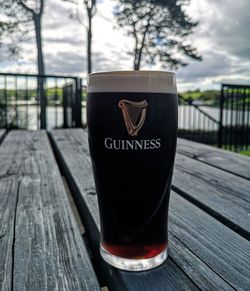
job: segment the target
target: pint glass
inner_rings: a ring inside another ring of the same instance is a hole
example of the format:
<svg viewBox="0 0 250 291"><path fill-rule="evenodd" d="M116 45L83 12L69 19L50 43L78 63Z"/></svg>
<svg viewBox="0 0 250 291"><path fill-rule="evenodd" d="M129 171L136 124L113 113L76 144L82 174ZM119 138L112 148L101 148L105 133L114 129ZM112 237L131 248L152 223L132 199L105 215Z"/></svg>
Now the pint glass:
<svg viewBox="0 0 250 291"><path fill-rule="evenodd" d="M106 262L120 269L137 271L149 269L157 266L166 260L168 245L168 209L170 190L176 146L177 132L177 99L175 75L171 72L151 71L119 71L115 72L94 73L89 75L87 107L88 139L99 206L101 230L100 245L101 255Z"/></svg>

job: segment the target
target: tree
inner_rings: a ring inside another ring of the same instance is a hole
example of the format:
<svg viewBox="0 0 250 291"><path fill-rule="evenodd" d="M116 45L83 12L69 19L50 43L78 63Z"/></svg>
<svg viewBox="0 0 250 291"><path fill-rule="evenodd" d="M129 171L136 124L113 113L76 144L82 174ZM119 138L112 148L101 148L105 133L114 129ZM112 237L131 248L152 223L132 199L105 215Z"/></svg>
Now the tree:
<svg viewBox="0 0 250 291"><path fill-rule="evenodd" d="M134 57L134 70L139 70L141 66L142 60L148 64L154 64L158 61L165 67L175 68L188 65L182 57L183 55L196 60L201 60L201 56L197 53L196 49L186 42L186 38L193 32L193 28L197 26L198 22L192 22L183 9L184 5L188 4L189 0L119 0L119 4L115 5L114 13L119 27L125 30L128 36L132 36L134 43L133 51L127 52Z"/></svg>
<svg viewBox="0 0 250 291"><path fill-rule="evenodd" d="M88 17L87 36L87 50L88 68L88 73L91 73L92 71L92 58L91 60L92 54L92 18L96 13L96 0L92 0L88 1L89 0L84 0L84 3L86 7Z"/></svg>
<svg viewBox="0 0 250 291"><path fill-rule="evenodd" d="M37 59L38 75L45 75L43 53L42 46L41 23L43 13L44 9L44 4L45 0L0 0L1 11L5 16L5 21L0 22L0 40L5 37L10 37L9 48L10 55L14 56L18 56L21 48L21 43L24 42L32 29L35 28L35 34L37 50ZM41 123L41 128L44 129L46 128L46 99L44 95L44 77L38 77L38 95L37 97L40 101L41 111L40 115Z"/></svg>
<svg viewBox="0 0 250 291"><path fill-rule="evenodd" d="M87 19L87 24L86 26L79 15L79 9L77 12L75 16L76 16L77 21L85 27L86 27L87 35L87 59L88 73L91 73L92 71L92 20L97 11L96 6L96 0L81 0L86 9L88 21ZM80 2L77 0L64 0L62 1L70 2L76 5ZM73 16L72 14L71 17Z"/></svg>
<svg viewBox="0 0 250 291"><path fill-rule="evenodd" d="M35 27L35 32L37 51L37 57L38 75L44 75L44 63L42 46L41 23L44 8L44 4L45 0L0 0L1 13L5 16L5 20L0 22L0 41L4 38L9 38L9 46L8 44L9 52L11 57L19 55L21 48L21 44L26 41L30 31Z"/></svg>

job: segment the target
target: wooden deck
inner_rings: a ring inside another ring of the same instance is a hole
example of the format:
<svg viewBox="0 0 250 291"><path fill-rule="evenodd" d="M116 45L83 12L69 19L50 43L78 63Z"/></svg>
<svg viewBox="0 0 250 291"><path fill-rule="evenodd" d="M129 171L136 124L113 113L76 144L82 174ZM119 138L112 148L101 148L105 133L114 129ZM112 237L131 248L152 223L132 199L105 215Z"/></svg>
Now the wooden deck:
<svg viewBox="0 0 250 291"><path fill-rule="evenodd" d="M0 147L0 159L1 163L0 174L0 290L99 290L99 286L83 240L77 226L68 202L62 179L53 155L46 132L11 131Z"/></svg>
<svg viewBox="0 0 250 291"><path fill-rule="evenodd" d="M199 143L195 143L191 141L183 139L178 139L178 145L177 149L180 154L187 156L204 163L233 174L246 179L250 180L250 169L249 171L250 164L250 160L245 157L241 155L230 151L226 151L221 149L212 147L204 144Z"/></svg>
<svg viewBox="0 0 250 291"><path fill-rule="evenodd" d="M0 290L98 290L106 285L109 290L158 290L249 290L250 284L250 158L184 140L179 140L178 145L170 204L169 222L170 254L168 260L158 268L145 272L130 272L120 271L106 264L99 256L99 239L100 225L97 200L93 178L86 131L80 129L54 130L47 136L46 132L13 131L5 135L0 134L4 138L0 147ZM83 236L75 216L76 212L68 195L72 195L85 230Z"/></svg>

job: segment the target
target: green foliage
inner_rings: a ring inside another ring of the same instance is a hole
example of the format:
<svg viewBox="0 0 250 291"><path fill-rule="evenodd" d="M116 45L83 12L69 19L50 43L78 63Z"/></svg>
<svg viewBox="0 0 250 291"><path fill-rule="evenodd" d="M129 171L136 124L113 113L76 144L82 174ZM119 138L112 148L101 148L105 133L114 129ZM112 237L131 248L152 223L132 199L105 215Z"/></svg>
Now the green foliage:
<svg viewBox="0 0 250 291"><path fill-rule="evenodd" d="M242 150L244 151L239 151L239 153L247 156L250 156L250 150Z"/></svg>
<svg viewBox="0 0 250 291"><path fill-rule="evenodd" d="M220 91L218 90L209 90L201 91L198 89L199 90L189 91L188 91L181 93L181 96L187 100L191 98L193 100L197 100L206 102L210 105L214 105L215 106L219 104L220 96Z"/></svg>
<svg viewBox="0 0 250 291"><path fill-rule="evenodd" d="M180 93L180 94L184 99L188 100L192 99L194 101L202 101L208 105L215 106L219 106L220 100L221 91L219 90L209 90L201 91L198 89L196 90L188 91ZM249 89L245 89L246 97L244 98L229 99L229 101L224 103L224 108L232 109L236 109L237 106L238 109L246 110L247 106L249 106L250 102L250 91ZM230 95L233 91L228 90L226 93Z"/></svg>
<svg viewBox="0 0 250 291"><path fill-rule="evenodd" d="M17 91L13 89L3 90L5 89L0 89L0 105L6 103L6 96L7 98L7 103L11 103L11 101L14 105L16 101L16 95L17 97L18 102L23 102L28 101L32 102L37 103L37 98L38 94L37 89L28 89L30 90L22 89L18 89ZM59 104L62 104L63 96L63 89L61 88L49 88L44 90L44 93L47 99L47 104L52 106L55 102Z"/></svg>
<svg viewBox="0 0 250 291"><path fill-rule="evenodd" d="M193 32L193 28L197 26L198 22L192 22L185 12L183 6L189 2L185 0L142 0L138 1L134 0L119 0L119 4L115 7L114 12L119 27L125 30L127 35L133 37L134 41L134 50L127 52L134 56L134 69L140 69L142 58L145 63L154 64L158 61L165 67L175 68L187 65L187 61L180 57L182 55L197 60L201 60L201 56L197 54L196 49L186 42L186 37Z"/></svg>
<svg viewBox="0 0 250 291"><path fill-rule="evenodd" d="M16 100L23 102L28 101L36 103L37 101L38 92L37 89L22 89L14 90L16 89L11 89L3 90L5 89L0 89L0 106L5 104L6 102L6 96L7 98L7 103L11 103L15 104ZM44 89L44 93L47 99L47 104L52 106L55 102L59 104L62 104L63 100L63 88L61 87L50 87L52 88L48 88ZM82 88L82 101L86 101L87 99L87 93L86 88Z"/></svg>

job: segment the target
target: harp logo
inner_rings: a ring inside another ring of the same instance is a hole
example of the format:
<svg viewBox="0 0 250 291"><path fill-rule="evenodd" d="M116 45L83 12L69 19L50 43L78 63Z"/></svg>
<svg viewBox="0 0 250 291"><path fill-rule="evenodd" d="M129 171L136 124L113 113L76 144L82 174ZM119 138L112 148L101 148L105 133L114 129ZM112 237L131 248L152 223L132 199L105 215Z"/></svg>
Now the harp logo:
<svg viewBox="0 0 250 291"><path fill-rule="evenodd" d="M139 131L142 127L145 121L146 115L146 108L148 105L147 101L145 100L138 102L134 102L129 100L123 99L118 102L118 107L121 109L123 117L127 131L130 136L137 136L137 135Z"/></svg>

